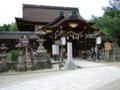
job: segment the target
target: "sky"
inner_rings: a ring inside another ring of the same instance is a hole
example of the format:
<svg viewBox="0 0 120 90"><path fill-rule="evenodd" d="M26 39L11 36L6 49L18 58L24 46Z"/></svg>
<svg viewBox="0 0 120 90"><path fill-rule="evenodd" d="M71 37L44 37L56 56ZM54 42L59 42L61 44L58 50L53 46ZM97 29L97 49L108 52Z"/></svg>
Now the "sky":
<svg viewBox="0 0 120 90"><path fill-rule="evenodd" d="M0 3L0 25L7 24L14 22L15 22L15 17L22 17L22 8L23 4L27 4L42 5L58 6L71 7L78 7L79 9L79 11L82 17L87 20L91 19L91 15L98 16L102 16L104 11L103 12L102 8L108 6L109 4L109 0L1 0Z"/></svg>

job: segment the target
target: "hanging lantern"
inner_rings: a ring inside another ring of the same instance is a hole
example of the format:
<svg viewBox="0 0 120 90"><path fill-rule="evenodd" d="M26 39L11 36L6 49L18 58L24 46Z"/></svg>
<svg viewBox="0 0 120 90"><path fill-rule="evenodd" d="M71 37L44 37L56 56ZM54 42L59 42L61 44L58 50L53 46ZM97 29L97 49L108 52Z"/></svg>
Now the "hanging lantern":
<svg viewBox="0 0 120 90"><path fill-rule="evenodd" d="M44 32L48 33L52 33L52 29L48 29Z"/></svg>
<svg viewBox="0 0 120 90"><path fill-rule="evenodd" d="M75 28L78 26L78 23L74 22L70 22L69 25L70 27Z"/></svg>
<svg viewBox="0 0 120 90"><path fill-rule="evenodd" d="M67 36L67 40L69 40L69 36Z"/></svg>
<svg viewBox="0 0 120 90"><path fill-rule="evenodd" d="M74 40L74 35L72 35L72 39Z"/></svg>
<svg viewBox="0 0 120 90"><path fill-rule="evenodd" d="M84 27L85 31L87 28L85 25Z"/></svg>
<svg viewBox="0 0 120 90"><path fill-rule="evenodd" d="M79 35L77 35L77 41L79 39Z"/></svg>
<svg viewBox="0 0 120 90"><path fill-rule="evenodd" d="M75 39L77 39L77 35L76 34Z"/></svg>
<svg viewBox="0 0 120 90"><path fill-rule="evenodd" d="M80 37L82 38L83 37L82 33Z"/></svg>
<svg viewBox="0 0 120 90"><path fill-rule="evenodd" d="M89 38L88 37L88 35L85 35L85 39Z"/></svg>
<svg viewBox="0 0 120 90"><path fill-rule="evenodd" d="M72 37L72 34L70 32L69 36Z"/></svg>

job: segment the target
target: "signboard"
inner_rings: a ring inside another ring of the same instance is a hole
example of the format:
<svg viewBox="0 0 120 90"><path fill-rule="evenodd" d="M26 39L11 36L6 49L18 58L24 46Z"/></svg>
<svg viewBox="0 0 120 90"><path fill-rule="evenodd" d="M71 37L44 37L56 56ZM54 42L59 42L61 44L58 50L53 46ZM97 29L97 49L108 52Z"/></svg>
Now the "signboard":
<svg viewBox="0 0 120 90"><path fill-rule="evenodd" d="M27 36L26 35L22 37L24 38L21 39L21 44L22 42L23 47L27 47L29 44L29 40Z"/></svg>
<svg viewBox="0 0 120 90"><path fill-rule="evenodd" d="M52 55L59 55L59 46L54 44L52 46Z"/></svg>
<svg viewBox="0 0 120 90"><path fill-rule="evenodd" d="M106 42L105 41L104 46L106 50L111 50L112 48L112 46L110 42Z"/></svg>

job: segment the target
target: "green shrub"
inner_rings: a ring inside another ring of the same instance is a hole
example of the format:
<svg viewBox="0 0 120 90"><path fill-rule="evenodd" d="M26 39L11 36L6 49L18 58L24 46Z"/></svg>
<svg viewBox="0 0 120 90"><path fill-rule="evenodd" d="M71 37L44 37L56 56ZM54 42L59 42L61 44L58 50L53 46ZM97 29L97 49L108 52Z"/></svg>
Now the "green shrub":
<svg viewBox="0 0 120 90"><path fill-rule="evenodd" d="M18 50L12 50L11 52L10 59L11 57L11 61L18 61Z"/></svg>

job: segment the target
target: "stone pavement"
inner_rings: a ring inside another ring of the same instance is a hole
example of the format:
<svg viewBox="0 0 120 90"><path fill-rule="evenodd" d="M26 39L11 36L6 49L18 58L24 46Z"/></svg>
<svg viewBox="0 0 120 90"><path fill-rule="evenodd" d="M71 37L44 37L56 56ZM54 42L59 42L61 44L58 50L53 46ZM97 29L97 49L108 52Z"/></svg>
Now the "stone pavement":
<svg viewBox="0 0 120 90"><path fill-rule="evenodd" d="M80 66L85 68L81 68L76 70L63 71L60 73L56 73L55 76L53 72L50 72L49 71L48 76L47 76L40 78L38 73L37 77L33 78L26 79L21 81L17 80L19 81L16 83L10 84L12 85L4 86L0 81L0 90L113 90L114 87L114 90L120 90L120 68L115 67L107 65L107 64L96 63L91 61L79 60L74 60L75 63ZM24 77L28 74L26 74L22 76ZM19 76L14 76L16 77L20 76L18 75ZM14 79L13 82L15 82ZM50 77L49 75L50 73ZM53 76L52 74L53 73ZM3 76L2 77L3 79Z"/></svg>
<svg viewBox="0 0 120 90"><path fill-rule="evenodd" d="M94 61L88 61L85 59L76 59L78 58L74 59L74 61L76 65L81 67L84 68L88 68L99 67L106 66L108 64L101 63Z"/></svg>
<svg viewBox="0 0 120 90"><path fill-rule="evenodd" d="M101 87L95 89L98 90L120 90L120 79L116 80L115 80Z"/></svg>

